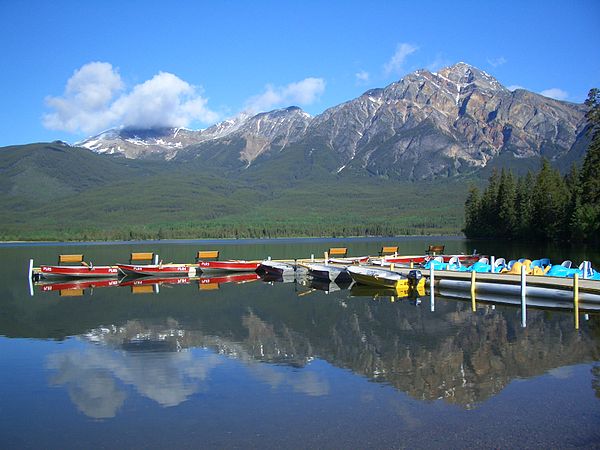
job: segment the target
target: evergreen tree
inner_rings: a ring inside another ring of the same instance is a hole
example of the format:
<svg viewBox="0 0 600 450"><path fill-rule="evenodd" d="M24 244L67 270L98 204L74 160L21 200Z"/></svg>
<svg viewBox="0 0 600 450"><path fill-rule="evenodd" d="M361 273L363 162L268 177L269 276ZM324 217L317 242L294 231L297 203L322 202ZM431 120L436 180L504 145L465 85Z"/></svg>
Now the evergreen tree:
<svg viewBox="0 0 600 450"><path fill-rule="evenodd" d="M582 168L581 178L582 184L582 197L583 203L588 203L594 205L600 205L600 90L594 87L589 93L585 104L590 108L586 114L586 118L588 123L588 128L587 133L591 136L591 141L586 154Z"/></svg>
<svg viewBox="0 0 600 450"><path fill-rule="evenodd" d="M514 178L511 171L507 172L503 169L502 169L499 183L497 201L498 208L497 235L503 237L508 238L512 237L515 233L516 218L515 205L516 188Z"/></svg>
<svg viewBox="0 0 600 450"><path fill-rule="evenodd" d="M559 238L561 234L561 228L569 201L569 192L558 170L552 168L547 160L543 159L540 171L537 176L532 194L532 227L534 231L533 238L548 240L553 240Z"/></svg>
<svg viewBox="0 0 600 450"><path fill-rule="evenodd" d="M569 173L565 177L565 183L569 191L570 199L565 214L565 220L563 224L562 237L567 240L571 239L580 234L578 230L578 224L576 220L576 212L580 206L581 200L581 189L580 174L577 165L573 164Z"/></svg>
<svg viewBox="0 0 600 450"><path fill-rule="evenodd" d="M590 90L585 104L590 108L586 114L586 118L588 122L588 133L591 137L591 141L588 148L581 171L580 183L581 195L581 201L577 206L573 214L572 222L575 236L574 237L578 239L600 241L600 127L600 90L596 88Z"/></svg>
<svg viewBox="0 0 600 450"><path fill-rule="evenodd" d="M468 238L481 237L480 206L480 196L479 191L475 185L470 185L469 192L465 204L465 226L463 231Z"/></svg>
<svg viewBox="0 0 600 450"><path fill-rule="evenodd" d="M488 185L482 194L480 208L480 218L481 224L480 228L481 232L480 236L485 237L491 237L496 235L497 229L498 206L497 203L499 183L499 177L495 168L488 180Z"/></svg>

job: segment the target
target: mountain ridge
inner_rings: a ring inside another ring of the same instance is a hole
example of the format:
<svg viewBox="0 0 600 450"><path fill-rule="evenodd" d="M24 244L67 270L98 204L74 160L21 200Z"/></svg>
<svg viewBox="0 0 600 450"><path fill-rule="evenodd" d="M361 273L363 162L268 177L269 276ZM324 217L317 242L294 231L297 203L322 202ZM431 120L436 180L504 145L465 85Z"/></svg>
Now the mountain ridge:
<svg viewBox="0 0 600 450"><path fill-rule="evenodd" d="M329 152L333 159L328 170L333 174L345 171L355 171L377 176L417 179L427 179L473 172L484 168L493 160L506 152L516 159L545 157L560 162L577 160L582 154L580 142L585 128L585 106L552 99L521 89L511 91L486 72L464 63L458 63L435 72L418 70L383 88L369 89L358 97L332 107L313 117L294 106L253 115L245 113L202 130L168 129L156 130L156 135L144 140L144 130L113 130L104 140L101 134L81 142L82 146L100 152L138 158L190 161L201 160L230 171L245 171L258 161L280 158L286 152ZM576 156L567 156L577 148Z"/></svg>

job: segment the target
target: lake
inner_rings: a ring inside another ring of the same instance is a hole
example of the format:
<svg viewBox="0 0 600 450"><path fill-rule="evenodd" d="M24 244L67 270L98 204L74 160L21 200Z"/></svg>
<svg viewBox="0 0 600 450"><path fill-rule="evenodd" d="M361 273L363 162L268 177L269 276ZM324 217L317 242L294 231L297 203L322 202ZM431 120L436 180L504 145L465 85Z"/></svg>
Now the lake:
<svg viewBox="0 0 600 450"><path fill-rule="evenodd" d="M519 307L479 303L474 313L470 302L436 296L434 306L428 297L398 298L371 290L313 282L302 277L269 282L250 276L193 280L182 278L173 283L102 286L55 290L36 285L31 296L27 276L28 262L55 264L59 253L85 253L85 260L100 264L127 262L131 251L156 251L164 262L192 262L198 250L221 250L221 259L292 258L320 257L329 247L347 246L351 255L376 254L382 245L399 245L401 254L422 254L429 243L445 243L447 253L470 253L474 250L508 259L521 257L581 260L589 258L597 269L600 259L597 249L465 241L454 237L378 239L293 239L242 241L175 241L116 243L0 244L2 262L0 300L0 449L166 448L600 448L600 316L582 314L580 329L575 331L572 311L528 309L526 327L522 327Z"/></svg>

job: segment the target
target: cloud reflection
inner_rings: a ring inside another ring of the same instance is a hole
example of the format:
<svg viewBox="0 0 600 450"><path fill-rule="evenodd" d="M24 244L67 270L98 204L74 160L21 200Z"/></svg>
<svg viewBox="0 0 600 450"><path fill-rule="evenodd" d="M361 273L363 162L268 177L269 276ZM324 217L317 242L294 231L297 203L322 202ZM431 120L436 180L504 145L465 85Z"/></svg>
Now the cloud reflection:
<svg viewBox="0 0 600 450"><path fill-rule="evenodd" d="M65 385L69 394L70 398L85 415L95 418L113 418L127 396L120 383L133 386L138 393L165 407L178 405L200 390L210 371L222 362L217 355L212 354L205 357L194 357L191 352L149 352L131 353L93 346L81 351L73 351L50 355L48 359L48 368L57 371L51 379L51 385Z"/></svg>

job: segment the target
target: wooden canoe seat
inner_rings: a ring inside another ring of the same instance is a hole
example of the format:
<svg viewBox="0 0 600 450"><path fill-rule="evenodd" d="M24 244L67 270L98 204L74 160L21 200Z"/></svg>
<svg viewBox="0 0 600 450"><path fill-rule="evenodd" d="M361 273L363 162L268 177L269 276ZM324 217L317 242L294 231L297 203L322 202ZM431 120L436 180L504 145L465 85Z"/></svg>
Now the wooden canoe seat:
<svg viewBox="0 0 600 450"><path fill-rule="evenodd" d="M392 255L396 255L398 252L398 246L383 246L381 249L381 251L379 253L380 256Z"/></svg>
<svg viewBox="0 0 600 450"><path fill-rule="evenodd" d="M148 294L155 293L156 291L156 285L143 285L139 286L131 286L131 292L134 294Z"/></svg>
<svg viewBox="0 0 600 450"><path fill-rule="evenodd" d="M198 283L198 289L201 291L207 291L216 290L220 289L219 283Z"/></svg>
<svg viewBox="0 0 600 450"><path fill-rule="evenodd" d="M69 263L79 263L83 262L84 258L84 254L60 254L58 259L58 263L60 264Z"/></svg>
<svg viewBox="0 0 600 450"><path fill-rule="evenodd" d="M59 296L62 297L74 297L83 296L84 294L84 289L64 289L59 291Z"/></svg>
<svg viewBox="0 0 600 450"><path fill-rule="evenodd" d="M132 263L138 261L152 261L154 258L154 253L152 252L134 252L136 253L131 253L130 258L130 263Z"/></svg>
<svg viewBox="0 0 600 450"><path fill-rule="evenodd" d="M204 260L218 260L219 258L219 251L198 251L197 254L196 259L197 261Z"/></svg>
<svg viewBox="0 0 600 450"><path fill-rule="evenodd" d="M347 248L330 248L328 252L329 257L345 257L347 254Z"/></svg>
<svg viewBox="0 0 600 450"><path fill-rule="evenodd" d="M444 253L445 245L429 245L428 249L426 250L426 254L429 255L437 255L442 254Z"/></svg>

